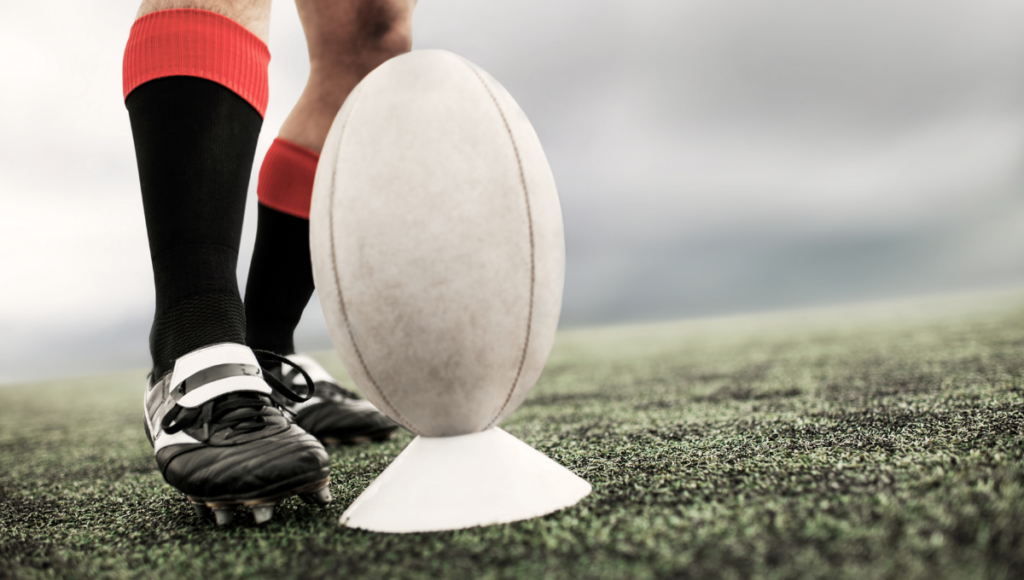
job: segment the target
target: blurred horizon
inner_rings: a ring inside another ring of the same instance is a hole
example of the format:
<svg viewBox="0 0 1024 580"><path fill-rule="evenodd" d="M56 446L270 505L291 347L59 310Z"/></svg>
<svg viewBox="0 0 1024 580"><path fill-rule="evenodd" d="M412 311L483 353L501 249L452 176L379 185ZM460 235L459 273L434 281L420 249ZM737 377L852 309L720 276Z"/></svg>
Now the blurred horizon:
<svg viewBox="0 0 1024 580"><path fill-rule="evenodd" d="M561 318L558 333L585 330L601 330L609 328L688 323L726 323L737 320L745 321L798 319L816 315L834 321L843 317L868 315L876 319L881 315L905 318L941 312L952 316L990 311L1024 304L1024 285L925 294L888 296L852 301L835 301L799 304L758 309L734 309L675 317L629 318L573 324ZM0 387L31 384L68 377L92 376L125 371L148 372L151 363L148 351L148 335L151 319L128 320L99 330L85 330L79 335L72 334L59 337L50 346L59 350L73 351L80 360L98 357L99 364L54 368L42 373L31 372L0 375ZM315 293L295 333L296 350L307 354L334 350Z"/></svg>
<svg viewBox="0 0 1024 580"><path fill-rule="evenodd" d="M993 1L866 0L855 4L786 0L765 4L755 0L611 1L484 3L465 0L420 2L414 21L414 49L443 48L467 57L500 81L519 102L539 134L558 184L566 228L567 265L562 327L702 317L1024 287L1024 37L1024 5ZM0 383L146 367L153 289L131 134L121 92L121 55L139 2L122 0L93 5L61 0L0 5L0 180L0 293ZM238 274L243 290L254 236L256 174L266 150L303 87L308 70L304 40L292 2L276 1L271 22L271 96L253 172ZM296 335L299 348L322 349L331 346L314 299Z"/></svg>

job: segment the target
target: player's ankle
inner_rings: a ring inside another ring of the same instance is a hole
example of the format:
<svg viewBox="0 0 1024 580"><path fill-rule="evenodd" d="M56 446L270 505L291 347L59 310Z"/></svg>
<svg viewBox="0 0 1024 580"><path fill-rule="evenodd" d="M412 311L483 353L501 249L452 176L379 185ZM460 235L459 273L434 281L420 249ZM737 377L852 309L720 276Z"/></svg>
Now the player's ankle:
<svg viewBox="0 0 1024 580"><path fill-rule="evenodd" d="M225 343L245 344L245 321L244 310L237 293L220 291L194 295L157 314L150 335L150 348L154 363L153 374L158 379L173 369L175 360L190 352L212 344Z"/></svg>

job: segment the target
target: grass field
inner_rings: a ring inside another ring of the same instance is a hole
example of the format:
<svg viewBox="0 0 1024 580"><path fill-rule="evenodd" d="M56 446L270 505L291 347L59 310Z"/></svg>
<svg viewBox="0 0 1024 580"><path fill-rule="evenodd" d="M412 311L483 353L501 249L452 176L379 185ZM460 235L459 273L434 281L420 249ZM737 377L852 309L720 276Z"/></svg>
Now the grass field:
<svg viewBox="0 0 1024 580"><path fill-rule="evenodd" d="M141 372L0 388L0 578L91 577L202 578L235 577L383 579L506 578L830 578L1021 578L1024 569L1024 296L1006 294L642 326L579 330L561 333L544 375L529 400L502 427L590 480L595 491L577 506L539 519L510 525L423 535L378 535L336 527L340 513L411 439L405 432L392 443L332 450L332 507L321 510L292 499L280 505L272 523L256 528L249 514L227 529L197 519L180 495L161 481L141 426ZM320 358L341 373L332 354Z"/></svg>

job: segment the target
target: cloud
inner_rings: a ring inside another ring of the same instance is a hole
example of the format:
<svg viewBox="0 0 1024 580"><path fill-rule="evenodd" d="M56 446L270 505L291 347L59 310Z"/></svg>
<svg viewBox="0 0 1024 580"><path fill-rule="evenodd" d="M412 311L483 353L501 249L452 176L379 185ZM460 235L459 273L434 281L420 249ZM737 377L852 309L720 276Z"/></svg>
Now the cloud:
<svg viewBox="0 0 1024 580"><path fill-rule="evenodd" d="M1023 9L1000 2L894 2L822 3L806 1L761 2L732 0L699 2L569 3L520 2L516 3L436 2L419 7L417 43L451 49L486 67L512 91L539 129L555 171L573 236L627 243L639 236L657 244L684 231L695 236L732 227L895 228L957 214L967 206L1004 196L1007 182L1017 180L1024 138L1024 76L1017 73L1024 58Z"/></svg>
<svg viewBox="0 0 1024 580"><path fill-rule="evenodd" d="M571 324L734 311L1023 281L1024 181L1024 5L997 0L870 0L834 3L811 0L558 1L482 2L475 0L433 0L419 4L414 21L415 47L451 49L482 66L509 89L538 129L560 188L569 254L564 321ZM153 293L129 122L121 97L120 60L138 2L122 0L94 3L53 0L0 3L0 238L3 277L0 323L6 330L0 348L18 355L1 361L6 371L46 350L44 345L94 341L122 354L133 344L143 353ZM308 71L305 44L293 2L275 2L271 30L271 95L256 167L302 88ZM244 284L255 226L251 194L239 270ZM325 336L312 308L302 326L310 346Z"/></svg>

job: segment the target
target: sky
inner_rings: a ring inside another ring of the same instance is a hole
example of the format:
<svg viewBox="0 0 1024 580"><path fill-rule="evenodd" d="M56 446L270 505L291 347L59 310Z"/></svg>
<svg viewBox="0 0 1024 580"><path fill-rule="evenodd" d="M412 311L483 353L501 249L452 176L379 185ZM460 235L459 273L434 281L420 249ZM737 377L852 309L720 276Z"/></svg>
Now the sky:
<svg viewBox="0 0 1024 580"><path fill-rule="evenodd" d="M725 314L1024 284L1024 34L1024 3L990 0L865 0L846 2L814 0L546 1L421 0L414 19L414 48L444 48L470 59L505 85L535 125L556 177L566 226L567 266L562 327ZM145 367L154 292L130 128L121 92L121 58L138 2L41 1L0 3L0 357L0 382ZM305 45L293 3L277 1L271 21L271 96L253 174L239 273L244 283L254 235L255 171L308 76ZM331 347L315 302L301 324L296 341L303 350Z"/></svg>

